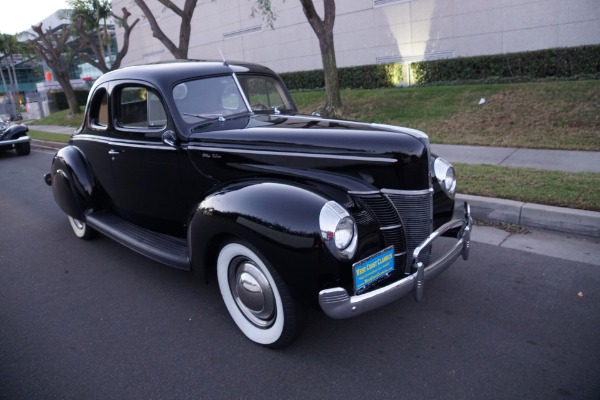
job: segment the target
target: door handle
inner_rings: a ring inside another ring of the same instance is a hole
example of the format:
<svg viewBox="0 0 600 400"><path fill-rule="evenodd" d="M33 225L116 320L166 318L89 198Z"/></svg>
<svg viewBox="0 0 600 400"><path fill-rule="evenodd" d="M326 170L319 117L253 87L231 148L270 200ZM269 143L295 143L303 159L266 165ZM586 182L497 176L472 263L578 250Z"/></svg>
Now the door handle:
<svg viewBox="0 0 600 400"><path fill-rule="evenodd" d="M110 150L109 150L108 154L111 155L115 155L120 154L120 151L119 151L112 149Z"/></svg>

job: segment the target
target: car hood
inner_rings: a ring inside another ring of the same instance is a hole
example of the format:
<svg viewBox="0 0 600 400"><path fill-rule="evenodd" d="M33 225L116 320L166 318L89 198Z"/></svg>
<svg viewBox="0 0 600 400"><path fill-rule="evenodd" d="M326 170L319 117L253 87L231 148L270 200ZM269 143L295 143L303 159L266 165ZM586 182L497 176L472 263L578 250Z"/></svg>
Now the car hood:
<svg viewBox="0 0 600 400"><path fill-rule="evenodd" d="M256 115L234 123L234 129L227 129L228 121L220 122L220 130L211 129L191 134L187 145L193 160L205 171L207 159L216 160L224 170L250 171L254 173L295 175L338 185L347 190L363 191L383 188L406 190L420 190L429 188L429 141L426 135L419 131L385 125L326 119L316 117L279 115ZM223 177L218 180L230 180L232 176Z"/></svg>

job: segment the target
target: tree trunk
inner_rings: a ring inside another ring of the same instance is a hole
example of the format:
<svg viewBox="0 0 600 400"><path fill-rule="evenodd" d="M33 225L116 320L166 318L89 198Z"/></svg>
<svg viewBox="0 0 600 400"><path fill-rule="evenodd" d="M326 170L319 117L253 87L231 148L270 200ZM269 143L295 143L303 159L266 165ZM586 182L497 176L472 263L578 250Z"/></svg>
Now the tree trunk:
<svg viewBox="0 0 600 400"><path fill-rule="evenodd" d="M11 59L12 73L13 71L15 90L15 94L17 106L18 107L21 105L20 100L21 98L20 91L17 74L16 73L15 65L14 60L12 52L10 56Z"/></svg>
<svg viewBox="0 0 600 400"><path fill-rule="evenodd" d="M320 38L319 42L322 58L326 94L325 115L331 117L340 117L342 104L337 66L333 38L333 32L329 31L323 38Z"/></svg>
<svg viewBox="0 0 600 400"><path fill-rule="evenodd" d="M62 88L65 94L69 107L69 114L72 116L81 113L81 109L75 92L70 82L68 75L63 73L57 74L55 72L55 78Z"/></svg>
<svg viewBox="0 0 600 400"><path fill-rule="evenodd" d="M5 97L8 97L8 94L6 81L2 67L1 62L1 58L0 60L0 74L3 86Z"/></svg>
<svg viewBox="0 0 600 400"><path fill-rule="evenodd" d="M305 15L314 32L318 38L322 57L326 94L326 103L322 112L326 117L341 117L342 106L334 43L333 32L336 8L334 0L324 0L324 17L322 20L316 11L312 0L299 0L302 5Z"/></svg>

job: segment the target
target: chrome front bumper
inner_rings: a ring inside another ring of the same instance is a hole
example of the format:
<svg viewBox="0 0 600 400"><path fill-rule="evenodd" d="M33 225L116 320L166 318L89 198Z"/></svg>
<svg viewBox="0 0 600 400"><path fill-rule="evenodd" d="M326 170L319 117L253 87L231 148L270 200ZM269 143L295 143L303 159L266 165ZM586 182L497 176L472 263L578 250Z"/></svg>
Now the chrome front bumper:
<svg viewBox="0 0 600 400"><path fill-rule="evenodd" d="M423 296L425 282L435 277L445 270L460 256L465 260L469 258L470 238L472 226L472 221L469 204L465 202L465 218L453 220L445 224L435 231L414 250L412 261L414 273L400 280L378 289L360 295L350 296L346 290L340 287L322 290L319 294L319 303L323 311L330 317L340 319L354 317L392 302L414 291L415 300L420 301ZM457 243L443 256L426 267L418 259L421 251L446 232L460 227Z"/></svg>

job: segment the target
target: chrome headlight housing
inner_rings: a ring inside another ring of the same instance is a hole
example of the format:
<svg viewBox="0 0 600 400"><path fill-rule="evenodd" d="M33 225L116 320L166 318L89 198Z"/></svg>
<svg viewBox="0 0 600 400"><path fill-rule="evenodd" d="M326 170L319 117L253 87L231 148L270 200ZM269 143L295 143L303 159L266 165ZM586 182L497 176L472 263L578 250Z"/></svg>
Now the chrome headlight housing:
<svg viewBox="0 0 600 400"><path fill-rule="evenodd" d="M341 260L348 260L354 257L356 252L358 239L356 222L343 207L334 201L329 201L322 207L319 218L321 237L327 247L335 257Z"/></svg>
<svg viewBox="0 0 600 400"><path fill-rule="evenodd" d="M434 175L438 182L441 188L449 197L454 198L456 189L456 178L454 169L451 163L440 157L437 157L433 163L433 169Z"/></svg>

